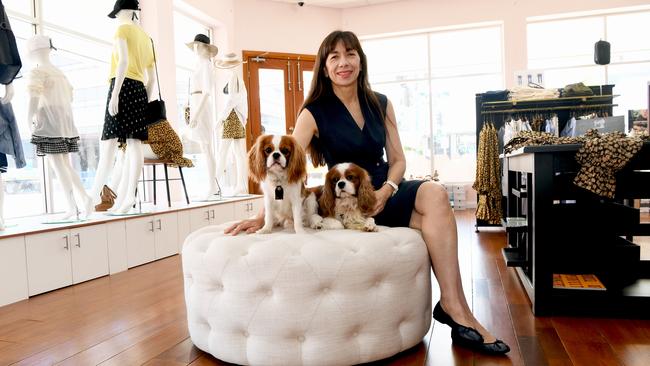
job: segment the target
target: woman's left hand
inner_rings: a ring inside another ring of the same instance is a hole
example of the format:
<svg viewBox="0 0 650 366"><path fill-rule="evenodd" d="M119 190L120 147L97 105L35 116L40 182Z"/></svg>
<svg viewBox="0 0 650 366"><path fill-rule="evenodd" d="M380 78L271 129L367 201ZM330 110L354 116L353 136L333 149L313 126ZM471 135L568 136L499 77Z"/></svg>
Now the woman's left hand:
<svg viewBox="0 0 650 366"><path fill-rule="evenodd" d="M382 212L388 199L392 196L392 188L386 185L379 189L375 191L376 203L372 215L373 217Z"/></svg>

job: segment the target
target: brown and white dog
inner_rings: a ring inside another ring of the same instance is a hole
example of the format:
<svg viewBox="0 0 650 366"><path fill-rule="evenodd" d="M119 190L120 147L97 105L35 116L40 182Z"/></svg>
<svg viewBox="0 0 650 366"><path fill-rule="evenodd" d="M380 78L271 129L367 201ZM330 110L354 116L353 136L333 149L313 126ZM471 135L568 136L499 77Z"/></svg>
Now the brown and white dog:
<svg viewBox="0 0 650 366"><path fill-rule="evenodd" d="M328 171L322 193L318 202L323 221L320 225L322 229L352 229L366 231L377 231L374 219L370 217L376 202L375 194L367 171L356 164L350 163L342 163L336 165Z"/></svg>
<svg viewBox="0 0 650 366"><path fill-rule="evenodd" d="M305 189L304 183L307 173L307 165L305 153L293 136L269 135L261 135L249 152L249 168L252 179L260 183L264 196L265 213L264 226L257 233L270 233L275 225L281 225L288 229L292 224L296 233L305 233L303 225L319 229L323 218L318 215L318 206L315 194Z"/></svg>

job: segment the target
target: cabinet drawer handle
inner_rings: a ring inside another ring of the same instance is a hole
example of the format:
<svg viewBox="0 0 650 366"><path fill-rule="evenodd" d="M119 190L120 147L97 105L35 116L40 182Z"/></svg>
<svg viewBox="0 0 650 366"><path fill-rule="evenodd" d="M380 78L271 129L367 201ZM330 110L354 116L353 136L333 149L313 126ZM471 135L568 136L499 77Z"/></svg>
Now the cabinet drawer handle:
<svg viewBox="0 0 650 366"><path fill-rule="evenodd" d="M158 225L157 229L160 231L162 230L161 220L159 219L158 221L157 219Z"/></svg>
<svg viewBox="0 0 650 366"><path fill-rule="evenodd" d="M151 226L149 231L152 232L154 232L154 224L153 220L148 223L151 225Z"/></svg>
<svg viewBox="0 0 650 366"><path fill-rule="evenodd" d="M210 210L206 210L207 217L204 219L207 221L209 221L211 217L210 214Z"/></svg>
<svg viewBox="0 0 650 366"><path fill-rule="evenodd" d="M62 237L64 238L62 239L65 239L65 244L64 249L69 250L69 237L70 236L66 235Z"/></svg>
<svg viewBox="0 0 650 366"><path fill-rule="evenodd" d="M213 210L211 210L212 215L211 218L214 219L215 219L215 211Z"/></svg>
<svg viewBox="0 0 650 366"><path fill-rule="evenodd" d="M81 248L80 241L80 234L78 233L74 235L77 239L77 244L75 245L79 248Z"/></svg>

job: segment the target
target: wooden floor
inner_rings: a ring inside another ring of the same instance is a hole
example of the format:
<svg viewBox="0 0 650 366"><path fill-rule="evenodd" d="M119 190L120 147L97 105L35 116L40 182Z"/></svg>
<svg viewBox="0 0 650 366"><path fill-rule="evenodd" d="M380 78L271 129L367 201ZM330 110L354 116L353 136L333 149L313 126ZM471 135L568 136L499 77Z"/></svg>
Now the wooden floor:
<svg viewBox="0 0 650 366"><path fill-rule="evenodd" d="M0 309L0 365L48 365L53 364L74 365L225 365L195 348L188 337L180 258L175 256L109 277L99 279L32 298ZM505 238L502 232L474 233L472 211L458 211L460 258L465 291L476 316L491 330L510 345L512 350L507 357L488 357L451 346L448 326L434 322L430 331L418 346L379 364L384 365L597 365L650 365L650 321L633 320L570 318L534 318L528 300L512 269L506 268L500 254ZM438 289L435 283L433 302L438 300Z"/></svg>

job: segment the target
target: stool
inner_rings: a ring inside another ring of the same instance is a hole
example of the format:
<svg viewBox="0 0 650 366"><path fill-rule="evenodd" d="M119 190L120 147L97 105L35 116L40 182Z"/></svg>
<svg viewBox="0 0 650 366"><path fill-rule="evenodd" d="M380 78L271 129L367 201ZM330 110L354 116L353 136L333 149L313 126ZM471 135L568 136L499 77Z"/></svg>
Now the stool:
<svg viewBox="0 0 650 366"><path fill-rule="evenodd" d="M224 225L203 227L189 235L182 246L182 263L189 332L192 342L200 349L226 362L247 365L347 365L371 362L389 357L419 344L428 331L432 320L430 264L427 249L419 231L407 228L380 228L379 232L368 233L352 230L317 231L308 229L306 234L278 231L263 235L223 235Z"/></svg>
<svg viewBox="0 0 650 366"><path fill-rule="evenodd" d="M167 160L153 159L149 159L145 158L144 160L143 173L144 171L144 166L152 166L153 172L153 179L148 180L144 178L144 173L142 178L143 186L143 191L146 198L146 192L144 189L146 182L153 182L153 202L155 206L157 201L156 192L157 191L156 184L157 181L156 176L156 165L163 165L164 169L166 189L167 193L168 207L171 207L171 202L169 185L169 181L181 180L187 204L190 203L182 170L182 169L179 165L178 167L180 178L174 178L170 179L168 176L168 165L172 164L175 165L173 162Z"/></svg>

